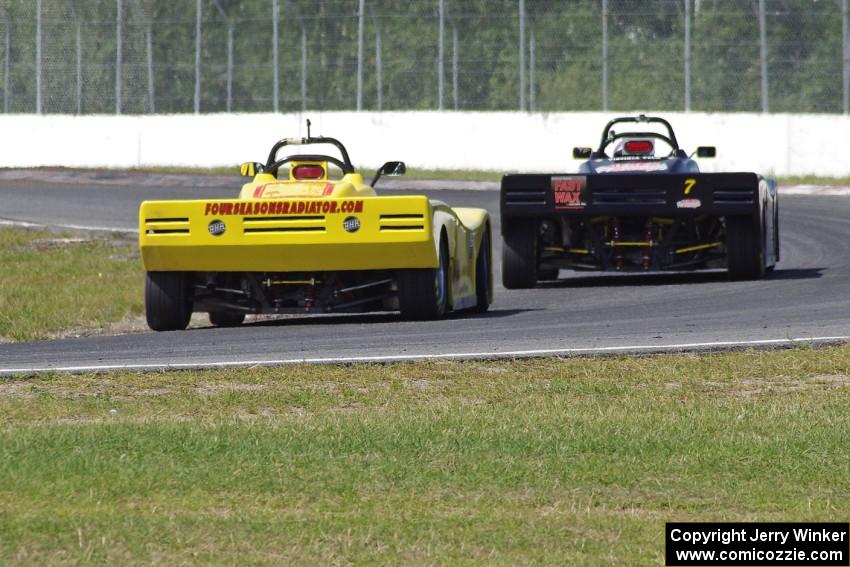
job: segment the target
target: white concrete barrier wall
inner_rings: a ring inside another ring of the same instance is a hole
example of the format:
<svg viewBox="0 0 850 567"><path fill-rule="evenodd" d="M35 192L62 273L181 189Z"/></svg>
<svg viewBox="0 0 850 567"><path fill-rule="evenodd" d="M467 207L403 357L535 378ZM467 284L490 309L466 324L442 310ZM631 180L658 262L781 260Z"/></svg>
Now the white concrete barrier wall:
<svg viewBox="0 0 850 567"><path fill-rule="evenodd" d="M570 157L573 146L597 146L602 128L616 113L422 112L314 112L308 113L124 116L0 115L0 167L60 166L121 168L155 166L235 167L241 161L264 161L272 144L279 138L306 135L305 119L312 119L312 134L338 137L348 148L354 165L372 168L388 160L401 159L410 167L507 171L573 171L578 163ZM662 116L671 121L681 146L691 153L698 145L717 145L718 158L700 161L703 171L755 171L763 174L850 176L850 117L835 115L650 113Z"/></svg>

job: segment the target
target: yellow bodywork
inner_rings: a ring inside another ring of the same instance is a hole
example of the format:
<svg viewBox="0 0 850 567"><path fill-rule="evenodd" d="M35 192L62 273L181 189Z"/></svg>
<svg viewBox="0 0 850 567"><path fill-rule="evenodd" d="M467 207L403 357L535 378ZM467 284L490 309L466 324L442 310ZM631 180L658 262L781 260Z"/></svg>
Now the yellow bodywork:
<svg viewBox="0 0 850 567"><path fill-rule="evenodd" d="M350 173L337 180L328 180L326 162L292 162L290 172L298 165L323 165L325 174L317 179L279 179L268 173L260 173L242 187L238 199L205 199L181 201L144 201L139 210L140 247L145 269L150 271L217 272L309 272L419 268L438 267L438 243L443 237L449 250L450 296L455 308L474 303L476 258L490 220L483 209L454 209L424 196L377 196L372 188L364 183L360 174Z"/></svg>
<svg viewBox="0 0 850 567"><path fill-rule="evenodd" d="M305 199L161 201L143 202L140 211L140 243L145 268L149 271L318 271L436 267L436 254L433 242L431 209L427 197L417 196ZM361 224L357 232L348 232L344 227L345 220L355 218ZM214 235L210 227L218 222L216 229L224 231Z"/></svg>

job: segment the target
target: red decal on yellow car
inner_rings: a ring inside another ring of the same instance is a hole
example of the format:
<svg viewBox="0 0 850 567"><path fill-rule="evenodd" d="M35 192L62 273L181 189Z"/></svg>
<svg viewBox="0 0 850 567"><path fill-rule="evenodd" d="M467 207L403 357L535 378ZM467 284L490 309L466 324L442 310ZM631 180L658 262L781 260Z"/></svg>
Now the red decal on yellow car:
<svg viewBox="0 0 850 567"><path fill-rule="evenodd" d="M236 203L232 202L205 202L204 216L217 216L236 215L247 216L280 215L315 214L362 213L364 209L364 201L360 200L326 201L316 200L307 201L298 200L286 200L282 201L269 201L253 202L245 201Z"/></svg>

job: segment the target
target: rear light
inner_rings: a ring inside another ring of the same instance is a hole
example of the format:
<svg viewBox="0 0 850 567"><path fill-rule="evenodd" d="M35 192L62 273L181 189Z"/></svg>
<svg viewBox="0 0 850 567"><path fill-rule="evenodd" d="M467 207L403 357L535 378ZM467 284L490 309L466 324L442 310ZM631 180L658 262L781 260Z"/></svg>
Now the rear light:
<svg viewBox="0 0 850 567"><path fill-rule="evenodd" d="M632 155L644 155L651 154L654 148L652 140L632 140L625 142L624 147L626 153Z"/></svg>
<svg viewBox="0 0 850 567"><path fill-rule="evenodd" d="M325 175L324 169L321 165L306 164L295 166L292 171L292 177L295 179L322 179Z"/></svg>

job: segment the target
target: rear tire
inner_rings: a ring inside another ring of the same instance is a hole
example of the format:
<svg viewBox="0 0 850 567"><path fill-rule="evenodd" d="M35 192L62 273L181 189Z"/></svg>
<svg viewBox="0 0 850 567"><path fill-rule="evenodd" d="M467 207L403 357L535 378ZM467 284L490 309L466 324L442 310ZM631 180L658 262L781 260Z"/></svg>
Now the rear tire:
<svg viewBox="0 0 850 567"><path fill-rule="evenodd" d="M533 288L538 278L537 253L537 239L536 220L529 221L515 221L505 226L503 238L502 257L502 278L504 287L508 289Z"/></svg>
<svg viewBox="0 0 850 567"><path fill-rule="evenodd" d="M399 306L402 317L409 320L431 320L440 318L447 311L448 301L448 277L449 267L448 248L445 240L441 239L438 257L438 268L432 268L398 270L397 277Z"/></svg>
<svg viewBox="0 0 850 567"><path fill-rule="evenodd" d="M181 330L187 327L191 316L193 307L188 285L189 279L185 272L147 272L145 284L145 306L147 323L152 330L158 331Z"/></svg>
<svg viewBox="0 0 850 567"><path fill-rule="evenodd" d="M761 222L755 222L749 217L726 217L726 238L727 258L729 277L734 280L749 280L762 279L765 275L765 260L763 227Z"/></svg>
<svg viewBox="0 0 850 567"><path fill-rule="evenodd" d="M483 313L487 311L492 301L492 290L493 288L491 264L492 260L491 254L490 233L487 229L481 242L476 263L476 295L477 301L475 306L472 311L479 313Z"/></svg>
<svg viewBox="0 0 850 567"><path fill-rule="evenodd" d="M211 311L209 314L209 319L211 324L218 327L235 327L241 325L245 318L245 313L237 311Z"/></svg>

